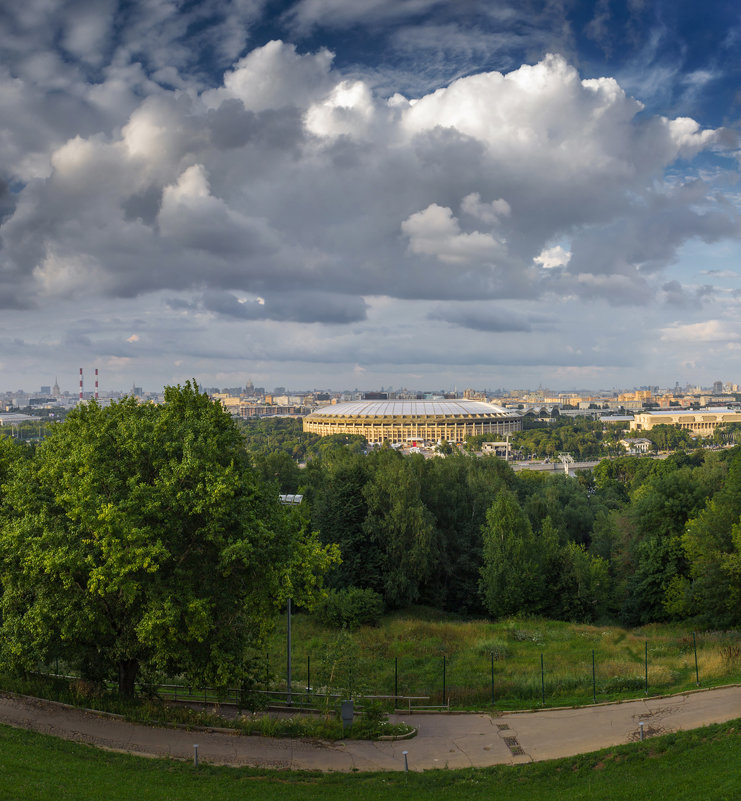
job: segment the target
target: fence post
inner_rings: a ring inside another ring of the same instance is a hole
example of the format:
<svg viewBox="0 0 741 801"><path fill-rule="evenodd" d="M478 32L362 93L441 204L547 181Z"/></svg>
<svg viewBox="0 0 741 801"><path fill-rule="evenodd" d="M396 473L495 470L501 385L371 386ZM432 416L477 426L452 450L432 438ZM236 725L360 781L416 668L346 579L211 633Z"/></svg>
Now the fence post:
<svg viewBox="0 0 741 801"><path fill-rule="evenodd" d="M596 703L596 677L595 656L595 652L593 648L592 653L592 673L593 695L593 703L597 704Z"/></svg>
<svg viewBox="0 0 741 801"><path fill-rule="evenodd" d="M491 702L493 706L495 702L494 681L494 653L492 650L491 655Z"/></svg>
<svg viewBox="0 0 741 801"><path fill-rule="evenodd" d="M696 636L695 632L693 630L693 644L694 654L696 673L696 683L698 687L700 686L699 677L698 659L697 655Z"/></svg>
<svg viewBox="0 0 741 801"><path fill-rule="evenodd" d="M395 664L394 667L394 685L395 707L399 706L398 705L398 655L394 659Z"/></svg>
<svg viewBox="0 0 741 801"><path fill-rule="evenodd" d="M542 705L545 706L545 700L544 677L544 661L543 654L541 651L541 679L542 701Z"/></svg>
<svg viewBox="0 0 741 801"><path fill-rule="evenodd" d="M443 655L443 672L442 679L443 677L442 688L442 705L445 706L446 686L446 657L447 656Z"/></svg>
<svg viewBox="0 0 741 801"><path fill-rule="evenodd" d="M311 695L310 664L310 656L311 655L307 654L307 694Z"/></svg>
<svg viewBox="0 0 741 801"><path fill-rule="evenodd" d="M648 693L648 642L646 639L645 644L645 660L644 658L645 666L645 687L644 694L647 695Z"/></svg>

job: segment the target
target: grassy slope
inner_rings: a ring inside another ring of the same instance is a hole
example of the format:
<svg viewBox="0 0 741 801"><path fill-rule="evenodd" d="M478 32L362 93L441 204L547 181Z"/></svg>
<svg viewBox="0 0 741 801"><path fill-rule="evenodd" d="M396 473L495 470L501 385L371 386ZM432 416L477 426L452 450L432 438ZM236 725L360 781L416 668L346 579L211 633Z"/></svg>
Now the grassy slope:
<svg viewBox="0 0 741 801"><path fill-rule="evenodd" d="M544 654L546 705L583 704L592 702L592 650L595 654L597 696L600 701L643 696L645 645L648 641L649 693L672 693L696 687L692 631L688 626L655 624L631 631L619 627L567 623L536 618L495 621L453 619L433 610L419 609L387 616L378 627L362 627L351 634L358 652L352 663L357 689L373 694L394 693L394 657L398 658L399 694L431 696L432 703L442 703L442 656L446 657L446 693L454 706L479 707L491 702L491 656L493 652L496 708L507 709L539 706L541 699L540 654ZM697 632L697 643L700 681L703 687L741 681L741 657L736 656L740 642L738 632ZM306 679L306 655L311 655L312 684L320 684L322 656L337 633L323 626L314 617L300 613L293 619L293 676L297 685ZM285 679L285 644L284 621L279 619L270 646L270 667L277 690Z"/></svg>
<svg viewBox="0 0 741 801"><path fill-rule="evenodd" d="M448 801L505 798L509 801L574 801L581 799L613 801L664 798L673 801L724 801L738 798L741 767L741 720L697 730L651 739L645 743L615 748L582 757L514 767L457 771L436 771L423 774L328 774L281 772L202 766L197 772L188 764L109 753L42 735L0 726L0 797L5 801L33 799L37 801L142 801L201 801L215 797L222 801L248 798L287 801L316 799L320 793L324 801L354 799L417 799L442 796Z"/></svg>

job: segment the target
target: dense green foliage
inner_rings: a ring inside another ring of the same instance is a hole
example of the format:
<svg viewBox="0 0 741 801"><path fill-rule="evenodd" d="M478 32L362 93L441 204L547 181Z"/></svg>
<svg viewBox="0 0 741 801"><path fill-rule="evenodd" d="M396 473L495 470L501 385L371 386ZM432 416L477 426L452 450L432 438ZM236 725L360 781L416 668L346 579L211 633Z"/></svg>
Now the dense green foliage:
<svg viewBox="0 0 741 801"><path fill-rule="evenodd" d="M162 407L128 399L103 409L93 402L74 411L38 445L28 446L0 437L0 512L1 660L6 667L25 671L57 657L95 681L117 675L122 692L131 692L134 680L179 675L188 681L222 686L250 673L272 608L290 595L297 601L316 599L322 571L333 593L328 609L339 627L378 617L378 597L387 611L419 603L457 614L502 616L521 613L585 622L618 619L629 625L688 619L711 629L741 625L741 449L680 451L665 459L618 456L570 479L558 471L514 473L502 460L453 452L439 458L407 457L388 447L366 451L360 438L304 436L297 420L254 421L238 429L225 412L190 385L170 390ZM559 431L561 445L578 453L578 444L567 440L590 428L571 421L551 429L533 429L522 434ZM288 511L277 504L277 492L302 492L303 506Z"/></svg>
<svg viewBox="0 0 741 801"><path fill-rule="evenodd" d="M352 586L337 590L332 588L317 609L318 618L325 623L337 628L354 629L361 625L374 625L379 622L383 613L383 596L368 588L362 589Z"/></svg>
<svg viewBox="0 0 741 801"><path fill-rule="evenodd" d="M260 481L243 449L241 436L227 413L189 382L184 388L167 388L164 405L140 404L132 397L104 408L92 403L78 407L27 458L6 441L0 443L5 482L0 537L1 624L0 658L7 669L28 671L57 657L97 683L117 675L121 693L132 694L136 679L150 680L159 675L181 675L189 682L221 686L244 679L250 673L251 649L259 645L275 604L288 596L312 600L321 574L333 560L332 548L324 548L280 505L271 485Z"/></svg>
<svg viewBox="0 0 741 801"><path fill-rule="evenodd" d="M512 435L510 439L514 451L537 458L556 458L560 452L570 453L576 460L590 460L616 456L626 452L620 440L640 437L651 440L653 451L667 451L693 447L694 441L690 432L670 425L658 425L649 431L629 431L626 422L603 422L589 418L577 418L559 417L551 420L535 418L526 415L523 419L523 430ZM719 428L709 440L714 444L722 444L730 440L737 424L731 424ZM468 437L466 444L467 451L479 451L483 442L499 439L498 435L487 434Z"/></svg>
<svg viewBox="0 0 741 801"><path fill-rule="evenodd" d="M456 613L503 615L521 612L553 616L558 619L590 621L617 619L632 626L654 621L693 619L704 626L717 627L741 624L741 487L740 449L679 451L664 459L622 456L618 440L626 435L619 424L563 419L518 433L513 440L526 452L555 455L565 450L582 459L611 453L592 470L567 479L561 472L514 471L495 457L476 458L455 451L444 458L404 457L389 447L364 453L355 442L349 446L332 437L312 447L306 469L300 469L280 447L258 457L273 462L273 476L283 491L299 491L305 494L305 513L325 544L338 543L344 561L327 576L332 588L370 588L381 595L388 610L418 602ZM687 444L687 432L660 425L651 436L657 449ZM294 438L300 424L294 420Z"/></svg>
<svg viewBox="0 0 741 801"><path fill-rule="evenodd" d="M516 433L511 438L512 445L526 454L532 454L539 458L553 458L562 452L569 452L576 460L585 460L615 455L623 451L618 441L624 436L625 424L605 423L585 418L567 418L563 417L553 424L526 429Z"/></svg>

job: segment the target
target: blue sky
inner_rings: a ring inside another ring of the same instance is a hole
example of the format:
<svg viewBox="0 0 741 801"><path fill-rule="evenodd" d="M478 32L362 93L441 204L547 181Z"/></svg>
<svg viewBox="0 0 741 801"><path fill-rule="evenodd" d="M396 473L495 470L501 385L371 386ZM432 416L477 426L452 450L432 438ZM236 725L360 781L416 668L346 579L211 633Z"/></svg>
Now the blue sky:
<svg viewBox="0 0 741 801"><path fill-rule="evenodd" d="M195 377L204 384L306 387L621 387L651 384L741 382L739 161L741 17L732 2L503 2L424 0L308 0L273 2L262 0L30 0L0 8L0 356L6 390L52 383L74 391L78 367L100 368L101 387L159 386Z"/></svg>

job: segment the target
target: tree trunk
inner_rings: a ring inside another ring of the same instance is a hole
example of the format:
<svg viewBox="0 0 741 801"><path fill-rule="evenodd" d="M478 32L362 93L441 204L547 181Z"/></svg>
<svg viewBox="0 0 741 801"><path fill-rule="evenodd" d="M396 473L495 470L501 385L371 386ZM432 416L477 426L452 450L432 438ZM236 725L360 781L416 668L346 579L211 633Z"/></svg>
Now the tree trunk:
<svg viewBox="0 0 741 801"><path fill-rule="evenodd" d="M128 660L122 660L119 664L119 694L128 698L133 698L135 689L135 683L138 672L138 661L133 659Z"/></svg>

